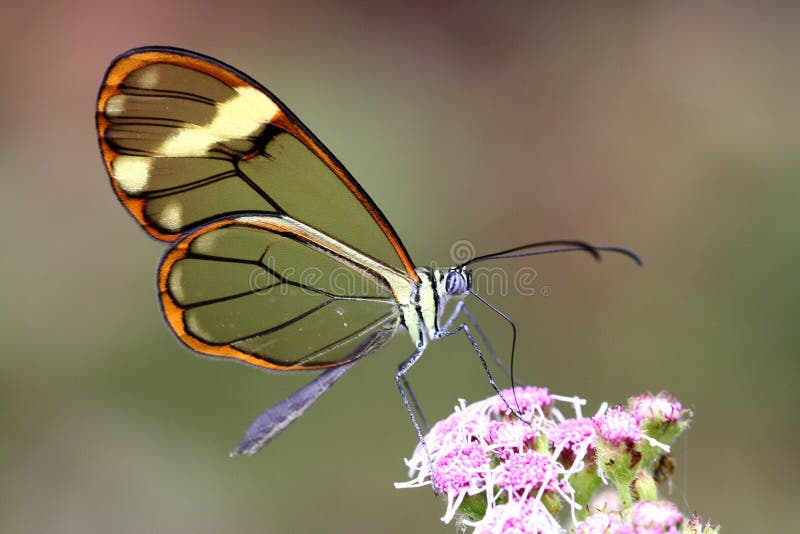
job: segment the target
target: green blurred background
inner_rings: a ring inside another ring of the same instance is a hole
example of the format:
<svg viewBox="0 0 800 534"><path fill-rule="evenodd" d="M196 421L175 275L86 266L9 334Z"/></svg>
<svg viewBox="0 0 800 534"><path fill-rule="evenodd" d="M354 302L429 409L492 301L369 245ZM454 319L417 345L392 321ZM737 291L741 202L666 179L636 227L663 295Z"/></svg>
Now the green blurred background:
<svg viewBox="0 0 800 534"><path fill-rule="evenodd" d="M2 78L0 164L3 238L0 385L0 531L79 533L193 532L454 532L438 520L445 507L426 489L395 491L416 439L392 380L397 363L411 351L402 337L358 366L311 412L255 458L227 458L251 418L307 380L194 357L175 341L158 314L153 271L164 246L146 237L115 200L98 154L93 116L97 87L111 57L133 46L168 43L213 55L249 73L283 99L347 166L387 214L418 264L448 264L451 243L466 238L482 253L535 240L571 237L632 247L647 260L644 270L612 255L599 265L578 254L505 263L509 271L533 265L550 296L490 295L490 300L514 317L520 329L518 373L525 381L587 398L591 409L646 390L670 389L697 413L693 429L675 444L679 464L672 498L687 513L697 511L733 532L789 532L796 520L798 366L800 143L799 9L796 3L596 3L594 7L526 2L215 2L147 2L27 2L4 7L0 29ZM460 396L473 401L490 395L489 386L465 339L453 338L434 344L412 373L412 384L431 417L444 417ZM508 340L502 322L486 321L492 339Z"/></svg>

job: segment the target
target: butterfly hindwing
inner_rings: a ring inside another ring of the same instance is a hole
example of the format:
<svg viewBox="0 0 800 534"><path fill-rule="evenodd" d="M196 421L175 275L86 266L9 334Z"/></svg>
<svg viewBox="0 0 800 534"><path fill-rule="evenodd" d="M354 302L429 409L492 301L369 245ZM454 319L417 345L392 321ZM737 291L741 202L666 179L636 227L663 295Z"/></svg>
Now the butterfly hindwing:
<svg viewBox="0 0 800 534"><path fill-rule="evenodd" d="M213 356L234 358L261 367L282 370L318 369L344 364L361 356L365 348L375 349L377 340L384 344L399 325L396 291L409 292L410 286L388 268L359 255L330 238L288 217L256 215L225 219L203 226L174 245L162 261L159 278L162 309L169 324L183 342L196 351Z"/></svg>

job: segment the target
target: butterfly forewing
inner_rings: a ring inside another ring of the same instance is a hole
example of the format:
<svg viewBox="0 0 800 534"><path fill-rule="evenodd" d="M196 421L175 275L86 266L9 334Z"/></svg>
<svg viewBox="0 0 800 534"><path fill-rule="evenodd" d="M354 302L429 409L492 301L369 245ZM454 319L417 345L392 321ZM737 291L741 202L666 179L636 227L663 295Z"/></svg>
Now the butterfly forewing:
<svg viewBox="0 0 800 534"><path fill-rule="evenodd" d="M159 239L172 241L208 222L221 217L253 212L286 214L323 232L415 280L419 280L407 253L384 216L345 169L284 105L256 82L235 69L210 58L175 48L136 49L117 58L108 70L98 101L98 130L105 163L119 198L145 229Z"/></svg>

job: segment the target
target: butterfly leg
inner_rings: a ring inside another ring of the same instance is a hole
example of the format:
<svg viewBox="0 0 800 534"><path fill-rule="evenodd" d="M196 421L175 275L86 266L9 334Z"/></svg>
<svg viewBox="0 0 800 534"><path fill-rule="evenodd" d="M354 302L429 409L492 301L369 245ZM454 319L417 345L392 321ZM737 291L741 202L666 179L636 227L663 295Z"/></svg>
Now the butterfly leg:
<svg viewBox="0 0 800 534"><path fill-rule="evenodd" d="M414 364L422 355L426 347L426 343L421 343L413 354L408 359L401 363L396 374L396 383L404 404L408 412L421 444L428 460L431 471L430 475L432 488L437 496L439 492L433 471L433 462L429 451L420 425L417 420L415 412L409 399L409 395L413 401L414 406L419 412L419 407L416 400L411 392L410 388L408 388L408 395L405 388L409 386L405 375ZM421 412L418 413L427 427L427 424L424 420Z"/></svg>
<svg viewBox="0 0 800 534"><path fill-rule="evenodd" d="M509 369L498 356L485 333L468 307L463 306L461 310L485 345L492 358L497 365L510 379L515 386L521 386L524 384L517 379Z"/></svg>
<svg viewBox="0 0 800 534"><path fill-rule="evenodd" d="M401 373L400 378L404 389L407 394L416 414L418 415L421 428L426 433L430 430L430 426L415 396L406 375ZM398 367L398 374L399 374L405 362L402 362Z"/></svg>
<svg viewBox="0 0 800 534"><path fill-rule="evenodd" d="M283 400L270 407L255 419L247 429L244 438L230 456L242 454L252 455L256 453L266 444L302 415L315 402L359 360L355 360L351 363L331 368L323 372L301 388Z"/></svg>
<svg viewBox="0 0 800 534"><path fill-rule="evenodd" d="M465 300L459 300L453 310L453 311L449 317L441 327L441 330L445 331L449 331L452 325L462 311L465 307Z"/></svg>
<svg viewBox="0 0 800 534"><path fill-rule="evenodd" d="M513 376L513 374L505 364L501 360L494 349L488 338L472 313L466 305L466 301L460 300L453 309L453 311L440 330L449 331L452 325L461 313L464 315L480 337L491 357L498 367L509 377L513 384L518 386L523 384ZM516 337L515 329L512 321L512 328L514 332L513 336ZM512 346L515 344L512 341Z"/></svg>

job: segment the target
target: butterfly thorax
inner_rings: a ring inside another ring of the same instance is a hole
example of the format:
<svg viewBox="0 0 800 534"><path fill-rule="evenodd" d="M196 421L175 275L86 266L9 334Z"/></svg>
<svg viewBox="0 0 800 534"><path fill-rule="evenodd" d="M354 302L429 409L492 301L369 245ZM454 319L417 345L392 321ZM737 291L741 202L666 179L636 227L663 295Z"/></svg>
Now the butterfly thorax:
<svg viewBox="0 0 800 534"><path fill-rule="evenodd" d="M442 269L436 268L419 267L415 270L419 276L420 281L408 304L401 307L403 322L412 338L418 346L423 345L430 339L437 338L443 326L442 317L446 304L450 298L462 298L467 295L471 287L471 273L463 267L455 267Z"/></svg>

